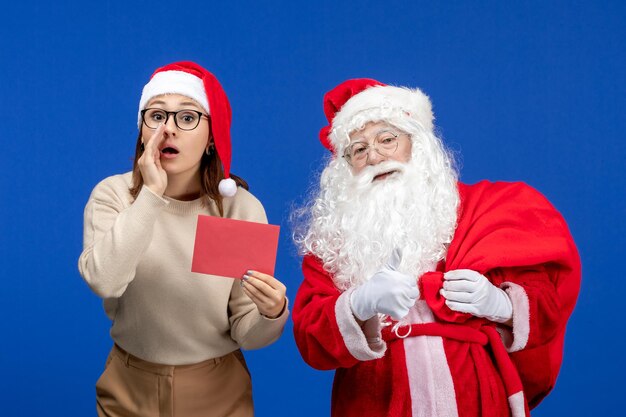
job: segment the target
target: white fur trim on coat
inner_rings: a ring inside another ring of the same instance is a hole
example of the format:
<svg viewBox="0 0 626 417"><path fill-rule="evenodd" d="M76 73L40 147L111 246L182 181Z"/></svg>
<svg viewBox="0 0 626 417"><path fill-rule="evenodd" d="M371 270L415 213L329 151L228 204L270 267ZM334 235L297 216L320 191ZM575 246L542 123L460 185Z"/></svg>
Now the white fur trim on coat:
<svg viewBox="0 0 626 417"><path fill-rule="evenodd" d="M526 417L525 404L524 395L523 391L521 391L508 397L508 400L511 412L511 417Z"/></svg>
<svg viewBox="0 0 626 417"><path fill-rule="evenodd" d="M413 416L458 417L457 400L453 381L442 338L438 336L419 336L417 337L408 337L403 340L408 379L410 391ZM435 322L435 318L425 300L418 300L405 319L412 323L418 324Z"/></svg>
<svg viewBox="0 0 626 417"><path fill-rule="evenodd" d="M359 325L353 315L350 305L350 296L354 288L351 288L340 295L335 305L335 313L338 327L348 351L358 360L363 361L378 359L383 357L387 347L385 342L381 338L380 328L377 329L376 334L371 334L365 335L364 331ZM367 321L377 320L377 316Z"/></svg>
<svg viewBox="0 0 626 417"><path fill-rule="evenodd" d="M144 86L139 104L138 123L138 127L141 128L141 110L145 109L149 101L154 97L165 94L180 94L190 98L198 102L207 113L210 114L210 109L203 81L199 78L187 72L171 70L155 74L148 83Z"/></svg>
<svg viewBox="0 0 626 417"><path fill-rule="evenodd" d="M515 352L524 349L528 342L530 330L530 316L529 299L524 289L520 285L509 282L505 282L500 287L507 292L513 307L513 323L512 332L503 326L498 326L498 330L502 338L504 344L508 352Z"/></svg>

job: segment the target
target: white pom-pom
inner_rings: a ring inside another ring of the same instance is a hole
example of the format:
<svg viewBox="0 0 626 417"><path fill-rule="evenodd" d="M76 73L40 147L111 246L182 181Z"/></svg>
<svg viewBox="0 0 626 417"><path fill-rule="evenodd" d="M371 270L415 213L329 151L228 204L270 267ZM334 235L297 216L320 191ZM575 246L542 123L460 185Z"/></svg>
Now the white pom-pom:
<svg viewBox="0 0 626 417"><path fill-rule="evenodd" d="M235 195L237 191L237 185L235 181L231 178L225 178L227 179L222 179L219 183L218 187L220 195L224 197L231 197Z"/></svg>

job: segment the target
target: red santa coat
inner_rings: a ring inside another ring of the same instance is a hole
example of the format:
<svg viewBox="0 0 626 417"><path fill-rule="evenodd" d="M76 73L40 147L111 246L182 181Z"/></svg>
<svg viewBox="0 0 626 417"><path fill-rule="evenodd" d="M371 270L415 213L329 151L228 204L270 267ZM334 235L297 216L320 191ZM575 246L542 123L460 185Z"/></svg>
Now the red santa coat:
<svg viewBox="0 0 626 417"><path fill-rule="evenodd" d="M295 340L305 361L314 368L323 370L336 369L332 401L332 415L344 417L391 416L524 416L553 388L561 363L565 325L574 307L580 284L580 261L574 244L563 218L541 194L523 183L492 183L485 181L470 186L459 183L461 202L457 228L445 260L436 270L420 277L421 298L409 312L409 326L402 327L394 334L386 328L381 331L376 320L370 320L361 328L352 315L348 299L353 289L342 292L336 288L331 277L318 259L310 255L303 259L304 280L298 291L293 311ZM493 284L505 290L513 301L513 328L496 325L485 320L449 310L439 294L445 270L471 269L486 275Z"/></svg>

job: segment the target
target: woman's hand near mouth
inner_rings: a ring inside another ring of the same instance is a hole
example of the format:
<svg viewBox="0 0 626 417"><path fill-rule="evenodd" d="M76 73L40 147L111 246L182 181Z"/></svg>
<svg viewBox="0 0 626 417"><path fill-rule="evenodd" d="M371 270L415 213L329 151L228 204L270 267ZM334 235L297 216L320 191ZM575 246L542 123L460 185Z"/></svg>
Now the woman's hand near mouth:
<svg viewBox="0 0 626 417"><path fill-rule="evenodd" d="M138 165L143 179L144 185L148 187L152 191L159 196L162 196L167 186L167 174L161 165L160 156L160 146L165 138L163 134L164 130L164 125L160 125L155 131L146 144L144 144L145 148L143 154L138 160Z"/></svg>

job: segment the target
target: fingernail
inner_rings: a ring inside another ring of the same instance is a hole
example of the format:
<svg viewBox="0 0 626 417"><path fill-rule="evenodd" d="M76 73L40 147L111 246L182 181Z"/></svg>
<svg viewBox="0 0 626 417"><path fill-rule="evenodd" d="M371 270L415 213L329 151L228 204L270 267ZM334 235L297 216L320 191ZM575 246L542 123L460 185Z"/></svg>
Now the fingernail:
<svg viewBox="0 0 626 417"><path fill-rule="evenodd" d="M252 275L254 272L255 271L249 270L246 272L248 275Z"/></svg>
<svg viewBox="0 0 626 417"><path fill-rule="evenodd" d="M249 276L244 274L242 277L242 281L246 281L250 278Z"/></svg>

